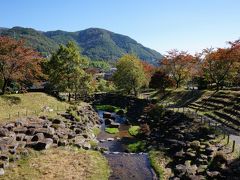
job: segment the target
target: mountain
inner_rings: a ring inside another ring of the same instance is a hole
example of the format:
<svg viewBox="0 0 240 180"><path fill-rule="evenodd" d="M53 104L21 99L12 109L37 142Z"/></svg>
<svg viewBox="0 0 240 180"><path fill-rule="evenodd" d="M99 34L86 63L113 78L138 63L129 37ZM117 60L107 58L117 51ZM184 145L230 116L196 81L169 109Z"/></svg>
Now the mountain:
<svg viewBox="0 0 240 180"><path fill-rule="evenodd" d="M141 59L149 62L153 64L157 64L160 59L162 59L162 55L156 51L149 48L145 47L134 40L127 36L115 33L107 30L96 28L90 28L85 30L73 32L60 31L62 30L44 32L35 30L31 28L14 27L10 29L0 28L0 35L5 35L13 37L17 39L21 38L25 39L27 44L45 55L48 55L52 52L56 50L59 44L65 44L71 40L76 42L81 48L82 54L83 54L94 60L102 60L115 61L123 55L127 53L131 53L137 55Z"/></svg>

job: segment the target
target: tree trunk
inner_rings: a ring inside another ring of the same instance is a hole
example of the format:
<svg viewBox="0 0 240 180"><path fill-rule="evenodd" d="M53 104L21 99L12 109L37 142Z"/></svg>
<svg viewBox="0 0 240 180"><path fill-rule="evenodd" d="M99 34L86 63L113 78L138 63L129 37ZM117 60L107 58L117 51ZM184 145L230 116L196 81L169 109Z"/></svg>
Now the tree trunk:
<svg viewBox="0 0 240 180"><path fill-rule="evenodd" d="M6 89L7 85L7 81L8 82L5 78L3 84L1 91L2 89L2 94L5 94Z"/></svg>
<svg viewBox="0 0 240 180"><path fill-rule="evenodd" d="M180 81L176 81L176 89L178 89L180 85Z"/></svg>
<svg viewBox="0 0 240 180"><path fill-rule="evenodd" d="M68 98L69 103L71 99L71 93L69 91Z"/></svg>

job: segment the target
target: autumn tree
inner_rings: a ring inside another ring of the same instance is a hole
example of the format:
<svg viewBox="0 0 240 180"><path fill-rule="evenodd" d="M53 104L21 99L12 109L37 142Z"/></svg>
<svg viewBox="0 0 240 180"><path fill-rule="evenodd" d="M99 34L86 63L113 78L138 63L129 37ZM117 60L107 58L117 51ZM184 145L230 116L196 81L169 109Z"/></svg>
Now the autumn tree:
<svg viewBox="0 0 240 180"><path fill-rule="evenodd" d="M145 86L147 82L147 80L145 72L142 64L138 58L136 56L127 54L125 55L119 59L116 66L117 70L114 74L114 75L113 79L115 84L118 88L123 90L129 94L132 92L136 95L137 95L141 87Z"/></svg>
<svg viewBox="0 0 240 180"><path fill-rule="evenodd" d="M143 67L145 75L146 75L146 86L148 86L152 76L155 70L155 67L147 62L145 61L140 61Z"/></svg>
<svg viewBox="0 0 240 180"><path fill-rule="evenodd" d="M173 86L174 84L173 80L164 72L160 70L157 70L153 75L151 78L151 80L149 84L149 87L154 89L158 89L161 92L165 94L165 89Z"/></svg>
<svg viewBox="0 0 240 180"><path fill-rule="evenodd" d="M4 94L7 86L12 82L14 81L24 85L25 82L29 83L33 83L39 80L42 75L41 66L42 59L39 54L32 49L25 46L24 41L22 40L15 40L8 37L0 37L0 78L2 82L2 89L1 87L2 94Z"/></svg>
<svg viewBox="0 0 240 180"><path fill-rule="evenodd" d="M226 77L230 78L235 69L235 65L240 57L233 45L232 47L228 48L219 48L215 50L213 49L205 49L203 50L204 58L202 66L203 64L203 71L206 78L210 83L215 83L216 85L217 90L224 85L224 81L228 78Z"/></svg>
<svg viewBox="0 0 240 180"><path fill-rule="evenodd" d="M195 61L194 57L188 53L184 51L179 51L175 49L170 51L169 51L161 63L162 65L163 70L170 76L172 77L175 82L176 86L176 88L179 88L182 82L187 79L187 78L190 74L190 68L191 70L193 66L195 62Z"/></svg>
<svg viewBox="0 0 240 180"><path fill-rule="evenodd" d="M85 70L88 66L89 64L89 60L85 57L81 55L78 47L74 42L70 41L66 46L62 45L60 45L59 49L54 53L49 61L46 65L47 72L49 76L49 80L50 82L58 92L67 92L68 94L68 99L70 102L71 94L74 93L76 98L76 93L83 94L81 93L87 94L86 90L90 89L90 88L89 84L91 80L91 76L85 72Z"/></svg>

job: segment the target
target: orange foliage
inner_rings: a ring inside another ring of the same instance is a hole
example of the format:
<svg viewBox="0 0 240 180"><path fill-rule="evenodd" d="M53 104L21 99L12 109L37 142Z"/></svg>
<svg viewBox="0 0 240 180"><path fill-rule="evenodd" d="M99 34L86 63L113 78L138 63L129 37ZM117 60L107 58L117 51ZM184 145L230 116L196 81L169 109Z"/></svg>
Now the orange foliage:
<svg viewBox="0 0 240 180"><path fill-rule="evenodd" d="M0 75L2 78L4 83L2 89L2 93L4 93L6 86L12 81L24 82L25 81L29 82L33 82L37 81L39 76L42 75L41 63L42 59L39 54L32 49L28 48L24 45L24 41L22 40L17 41L8 37L0 37Z"/></svg>

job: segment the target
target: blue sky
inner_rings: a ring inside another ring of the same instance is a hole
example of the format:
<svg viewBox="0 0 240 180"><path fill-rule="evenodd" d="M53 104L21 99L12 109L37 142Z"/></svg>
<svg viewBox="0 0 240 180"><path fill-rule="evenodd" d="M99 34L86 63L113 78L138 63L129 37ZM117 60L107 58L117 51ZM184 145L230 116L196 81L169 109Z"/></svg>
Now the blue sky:
<svg viewBox="0 0 240 180"><path fill-rule="evenodd" d="M127 35L131 37L146 46L154 49L164 54L168 50L175 48L182 50L187 50L192 53L207 47L222 47L226 46L226 41L240 39L240 0L6 0L2 0L0 6L0 27L11 27L16 26L31 27L43 31L59 29L69 31L76 31L85 29L91 27L97 27L107 29L114 32Z"/></svg>

